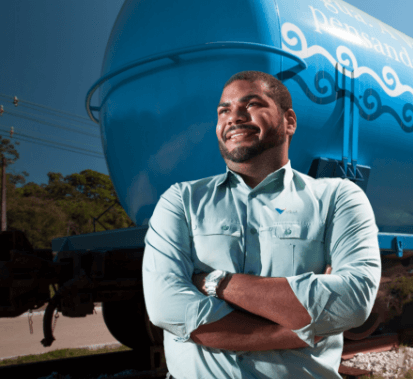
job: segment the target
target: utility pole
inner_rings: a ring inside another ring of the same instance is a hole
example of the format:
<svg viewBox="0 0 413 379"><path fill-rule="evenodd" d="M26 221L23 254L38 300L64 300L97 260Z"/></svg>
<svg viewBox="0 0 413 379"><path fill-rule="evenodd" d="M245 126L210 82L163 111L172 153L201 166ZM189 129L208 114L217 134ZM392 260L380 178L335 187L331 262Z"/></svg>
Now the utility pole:
<svg viewBox="0 0 413 379"><path fill-rule="evenodd" d="M6 208L6 159L3 155L2 162L2 187L1 194L2 192L1 201L1 231L6 231L7 229Z"/></svg>

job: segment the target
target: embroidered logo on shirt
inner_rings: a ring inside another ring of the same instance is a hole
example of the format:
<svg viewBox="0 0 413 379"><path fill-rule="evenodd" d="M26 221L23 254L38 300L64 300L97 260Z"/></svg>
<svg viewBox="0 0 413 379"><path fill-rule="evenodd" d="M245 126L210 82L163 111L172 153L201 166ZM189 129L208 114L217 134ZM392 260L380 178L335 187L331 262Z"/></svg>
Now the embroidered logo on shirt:
<svg viewBox="0 0 413 379"><path fill-rule="evenodd" d="M283 209L277 208L274 209L280 214L283 214L284 212L287 213L298 213L298 211L296 210L286 210L286 208Z"/></svg>

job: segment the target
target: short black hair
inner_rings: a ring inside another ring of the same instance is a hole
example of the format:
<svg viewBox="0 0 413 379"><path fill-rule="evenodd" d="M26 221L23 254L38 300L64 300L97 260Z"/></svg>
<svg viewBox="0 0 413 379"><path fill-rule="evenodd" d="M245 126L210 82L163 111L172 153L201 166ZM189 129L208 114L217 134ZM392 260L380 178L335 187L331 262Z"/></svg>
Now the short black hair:
<svg viewBox="0 0 413 379"><path fill-rule="evenodd" d="M262 81L266 84L268 88L268 92L265 92L267 96L273 99L276 104L280 107L283 112L287 111L288 109L292 109L292 99L289 91L285 85L282 82L271 75L263 72L257 71L243 71L233 75L225 84L224 87L225 88L233 82L239 80L245 80L251 82L258 80Z"/></svg>

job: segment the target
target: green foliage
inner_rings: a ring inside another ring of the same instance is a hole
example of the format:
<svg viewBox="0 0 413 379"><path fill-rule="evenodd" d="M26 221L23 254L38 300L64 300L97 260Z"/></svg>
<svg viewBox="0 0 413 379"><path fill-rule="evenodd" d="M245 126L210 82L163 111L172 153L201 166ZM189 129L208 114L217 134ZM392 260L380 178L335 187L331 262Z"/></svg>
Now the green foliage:
<svg viewBox="0 0 413 379"><path fill-rule="evenodd" d="M68 224L69 218L57 204L51 200L43 199L32 196L20 198L16 196L7 195L7 221L8 229L16 229L24 232L34 248L51 248L51 240L62 235Z"/></svg>
<svg viewBox="0 0 413 379"><path fill-rule="evenodd" d="M76 173L65 177L60 173L48 172L49 183L40 185L32 182L26 184L20 188L16 188L13 183L8 183L7 206L8 228L24 231L34 248L50 248L51 240L55 238L76 234L90 233L94 231L93 224L93 217L97 217L103 213L105 214L99 220L108 230L131 227L131 222L126 213L117 201L117 196L109 176L90 170L85 170L78 174ZM105 230L100 224L96 222L96 232ZM111 205L111 209L107 210Z"/></svg>
<svg viewBox="0 0 413 379"><path fill-rule="evenodd" d="M102 231L112 229L126 228L132 225L131 221L119 203L114 187L109 176L92 170L87 170L64 177L61 173L48 172L48 184L25 183L26 172L17 175L11 174L7 168L6 190L7 208L7 229L12 230L23 230L34 248L51 248L51 239L76 234L90 233L94 231L93 222L93 217L97 217L104 213L98 220L105 228L96 221L96 231ZM7 164L14 163L20 155L8 139L2 139L0 135L0 163L3 155L7 158ZM16 184L24 184L21 188L16 188ZM0 164L0 174L2 172Z"/></svg>
<svg viewBox="0 0 413 379"><path fill-rule="evenodd" d="M7 166L13 163L19 158L19 154L15 148L10 139L3 139L1 135L0 138L0 162L4 156L5 158L6 156L6 162ZM16 141L15 144L19 146L20 143Z"/></svg>

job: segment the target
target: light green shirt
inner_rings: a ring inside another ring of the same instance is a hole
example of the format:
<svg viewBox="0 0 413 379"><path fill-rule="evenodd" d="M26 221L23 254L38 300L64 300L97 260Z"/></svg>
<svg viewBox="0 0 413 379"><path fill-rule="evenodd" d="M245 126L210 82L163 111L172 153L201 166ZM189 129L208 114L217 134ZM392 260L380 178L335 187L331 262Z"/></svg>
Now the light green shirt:
<svg viewBox="0 0 413 379"><path fill-rule="evenodd" d="M246 185L240 176L229 170L224 174L194 181L174 184L162 195L149 222L143 264L143 283L146 306L151 322L164 329L164 348L169 371L176 379L257 378L337 378L341 378L338 372L343 345L343 331L359 326L366 320L373 306L378 289L381 273L381 262L377 235L378 231L371 206L364 192L350 180L334 179L315 179L293 170L288 162L284 167L269 175L253 189ZM300 349L241 352L215 349L195 344L189 336L198 326L219 320L234 310L225 300L203 295L192 283L192 273L210 272L216 269L267 277L286 277L293 291L312 318L311 324L294 332L310 346ZM331 275L323 275L327 262L333 266ZM321 341L314 345L314 336L325 336Z"/></svg>

